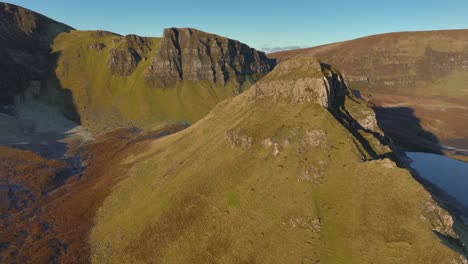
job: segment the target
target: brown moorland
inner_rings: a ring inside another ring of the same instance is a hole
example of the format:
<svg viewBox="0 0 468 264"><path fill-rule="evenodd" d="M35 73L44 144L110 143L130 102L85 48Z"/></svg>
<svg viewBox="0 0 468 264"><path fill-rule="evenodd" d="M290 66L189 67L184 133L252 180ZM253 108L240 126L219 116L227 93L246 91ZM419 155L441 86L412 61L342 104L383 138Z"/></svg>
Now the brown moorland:
<svg viewBox="0 0 468 264"><path fill-rule="evenodd" d="M83 171L71 171L67 174L62 174L71 167L63 161L45 159L29 151L0 147L0 175L1 183L0 196L3 206L0 216L1 229L0 234L1 239L0 254L1 260L6 262L33 263L87 263L89 256L88 235L94 223L94 216L101 203L115 184L125 178L128 167L120 162L127 156L144 150L148 142L178 131L186 127L182 124L164 126L153 130L144 132L137 129L121 129L99 136L93 143L70 150L68 154L78 154L83 161Z"/></svg>

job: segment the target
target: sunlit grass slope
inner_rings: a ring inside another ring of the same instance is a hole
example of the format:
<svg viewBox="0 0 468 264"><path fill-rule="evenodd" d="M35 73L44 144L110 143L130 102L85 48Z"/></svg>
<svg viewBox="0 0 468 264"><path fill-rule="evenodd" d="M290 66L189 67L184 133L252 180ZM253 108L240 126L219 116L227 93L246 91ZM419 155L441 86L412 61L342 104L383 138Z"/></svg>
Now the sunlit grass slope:
<svg viewBox="0 0 468 264"><path fill-rule="evenodd" d="M147 149L128 157L123 162L132 166L129 177L115 188L100 209L90 239L93 263L435 263L449 263L460 258L441 243L433 232L430 212L425 209L430 198L428 193L412 178L408 171L395 167L389 160L365 162L358 140L327 110L314 103L293 104L286 100L256 99L252 97L254 87L241 95L220 103L204 118L186 130L150 144ZM365 105L348 97L346 101L355 108L366 109ZM378 149L387 149L373 141L371 145L378 154L384 154Z"/></svg>

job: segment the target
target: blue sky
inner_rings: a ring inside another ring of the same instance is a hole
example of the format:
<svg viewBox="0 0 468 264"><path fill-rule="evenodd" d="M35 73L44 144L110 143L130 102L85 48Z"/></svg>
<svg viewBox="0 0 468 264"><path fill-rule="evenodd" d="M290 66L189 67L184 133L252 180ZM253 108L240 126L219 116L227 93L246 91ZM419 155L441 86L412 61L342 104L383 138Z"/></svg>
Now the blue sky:
<svg viewBox="0 0 468 264"><path fill-rule="evenodd" d="M421 1L417 0L355 1L336 0L304 1L300 0L280 1L272 0L268 1L240 0L233 1L223 0L216 1L210 0L168 0L164 1L134 0L127 1L89 0L20 0L8 2L28 8L79 29L100 29L112 31L121 34L136 34L144 36L161 36L163 28L172 27L191 27L239 40L253 47L268 51L279 48L298 47L308 47L380 33L402 31L468 28L468 0L431 0Z"/></svg>

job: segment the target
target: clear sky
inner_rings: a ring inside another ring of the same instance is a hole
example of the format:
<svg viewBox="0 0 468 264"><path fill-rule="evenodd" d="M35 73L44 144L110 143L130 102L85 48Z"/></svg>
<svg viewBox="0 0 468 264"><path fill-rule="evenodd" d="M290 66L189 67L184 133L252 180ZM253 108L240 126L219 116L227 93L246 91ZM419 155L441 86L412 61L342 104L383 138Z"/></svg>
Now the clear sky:
<svg viewBox="0 0 468 264"><path fill-rule="evenodd" d="M308 47L375 34L399 31L454 29L468 28L468 0L370 0L311 0L307 1L297 0L282 1L276 0L238 0L234 1L222 0L166 0L162 1L140 0L22 0L11 0L10 3L25 7L81 30L102 29L121 34L135 34L145 36L161 36L163 28L172 27L191 27L239 40L253 47L267 51L297 47Z"/></svg>

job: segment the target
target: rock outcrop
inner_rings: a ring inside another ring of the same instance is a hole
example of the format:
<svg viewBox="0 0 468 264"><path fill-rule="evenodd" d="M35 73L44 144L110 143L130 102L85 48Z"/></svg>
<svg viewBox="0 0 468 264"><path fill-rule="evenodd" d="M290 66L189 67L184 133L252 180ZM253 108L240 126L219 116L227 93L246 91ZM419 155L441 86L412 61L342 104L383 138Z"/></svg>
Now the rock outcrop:
<svg viewBox="0 0 468 264"><path fill-rule="evenodd" d="M155 87L166 87L178 81L185 80L206 80L214 83L225 84L230 80L239 85L247 81L256 81L274 68L275 64L275 60L270 59L262 52L257 51L244 44L237 41L189 28L170 28L164 30L164 35L160 47L154 57L150 67L147 71L145 77L148 83Z"/></svg>
<svg viewBox="0 0 468 264"><path fill-rule="evenodd" d="M135 35L128 35L121 39L117 47L110 51L111 56L108 62L109 69L113 75L118 76L127 76L131 75L138 65L138 64L142 59L146 59L143 55L150 50L150 44L151 44L149 39L140 37Z"/></svg>
<svg viewBox="0 0 468 264"><path fill-rule="evenodd" d="M276 67L276 69L267 76L259 83L254 86L252 93L252 99L257 98L272 97L275 101L281 98L288 100L295 104L313 102L327 108L331 106L336 97L344 95L348 93L343 77L336 71L329 66L321 63L317 59L311 58L298 58L283 62Z"/></svg>

